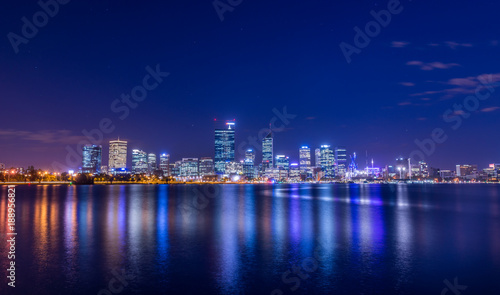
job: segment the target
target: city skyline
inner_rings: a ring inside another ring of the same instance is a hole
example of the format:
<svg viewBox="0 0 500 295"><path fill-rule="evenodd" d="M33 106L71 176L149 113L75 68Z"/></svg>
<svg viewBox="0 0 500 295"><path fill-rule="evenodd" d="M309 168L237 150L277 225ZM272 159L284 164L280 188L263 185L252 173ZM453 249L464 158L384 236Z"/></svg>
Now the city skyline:
<svg viewBox="0 0 500 295"><path fill-rule="evenodd" d="M348 63L340 45L345 43L353 46L357 31L374 19L373 14L387 9L387 3L368 1L364 3L326 3L313 1L309 6L296 3L272 3L264 12L258 3L245 3L225 14L223 23L210 3L176 3L150 2L141 4L141 10L148 18L141 17L133 6L114 3L91 3L72 2L60 6L59 13L27 43L20 44L16 54L8 38L4 38L2 66L10 71L4 74L2 109L4 114L0 119L0 161L22 166L33 165L49 169L54 161L65 163L66 145L77 151L78 142L100 127L104 118L105 139L121 137L147 150L158 150L185 157L212 152L204 144L213 137L209 120L239 118L238 141L254 137L275 118L282 130L275 133L275 152L290 155L296 146L344 145L348 150L357 150L361 159L368 152L386 163L400 153L405 157L418 148L414 141L431 139L434 129L443 129L445 140L437 145L426 161L441 167L452 167L457 160L482 165L500 161L499 138L494 135L500 109L497 90L499 37L491 22L500 4L492 2L479 7L473 3L447 1L432 3L401 1L398 14L393 14L390 23L362 49L351 55ZM22 34L23 17L29 19L41 8L35 3L8 4L0 14L5 23L4 34ZM493 91L489 99L465 100L481 85ZM143 80L149 90L144 100L130 101L143 86ZM443 19L440 13L453 6L455 17ZM281 5L287 5L287 13L277 18L270 11L281 11ZM149 28L159 26L164 28L160 35ZM468 27L480 27L485 29L470 31Z"/></svg>
<svg viewBox="0 0 500 295"><path fill-rule="evenodd" d="M154 158L154 168L162 170L160 164L165 162L164 167L174 163L176 159L210 159L214 162L215 174L224 174L217 170L217 142L222 140L228 142L219 144L221 150L225 148L225 152L218 153L228 158L222 162L245 162L249 149L253 154L254 164L256 169L259 160L262 166L266 166L266 159L272 159L269 167L276 167L277 157L286 157L289 164L297 164L302 169L303 165L308 165L315 167L328 166L320 161L333 161L333 170L328 172L330 176L335 175L343 175L349 168L349 162L348 158L354 154L357 158L357 152L353 150L350 155L344 145L334 146L326 144L311 148L308 144L297 147L296 153L284 154L276 153L274 149L274 136L272 129L268 129L260 142L261 146L256 146L256 141L242 153L241 144L237 147L236 134L236 119L224 121L219 120L219 125L228 127L215 127L215 152L210 155L206 154L173 157L174 161L170 162L172 155L164 150L152 152L142 148L132 148L128 154L128 140L112 139L103 141L103 145L88 144L83 146L80 157L81 161L79 166L69 168L74 170L92 174L95 170L85 170L85 162L96 161L95 157L90 161L92 152L99 154L98 169L103 165L109 171L122 169L125 171L147 173L152 170L150 158ZM433 168L445 170L450 169L463 165L472 165L478 167L487 167L500 161L490 161L484 165L466 161L456 160L454 164L442 168L432 164ZM355 160L361 169L370 168L369 163L373 164L378 155L369 155L366 150L365 164L357 159ZM399 158L403 156L400 155L385 163L377 161L377 167L397 165ZM309 149L309 164L302 157L302 149ZM3 166L12 167L24 167L20 165L0 162ZM68 172L59 170L41 168L44 170L58 172ZM232 134L227 139L228 130ZM166 161L162 161L162 157L168 157ZM222 132L222 137L216 133ZM103 147L110 146L107 150ZM327 150L327 155L322 154ZM108 159L107 163L102 159ZM30 164L25 167L34 165Z"/></svg>

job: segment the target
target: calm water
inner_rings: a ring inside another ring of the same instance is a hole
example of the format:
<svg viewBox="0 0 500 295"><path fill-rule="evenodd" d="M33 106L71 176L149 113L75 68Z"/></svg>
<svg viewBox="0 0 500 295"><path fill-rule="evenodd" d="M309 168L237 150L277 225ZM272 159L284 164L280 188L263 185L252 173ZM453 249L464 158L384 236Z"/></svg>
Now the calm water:
<svg viewBox="0 0 500 295"><path fill-rule="evenodd" d="M248 185L198 186L194 185L54 186L20 186L16 187L17 231L16 259L17 277L15 292L7 286L6 271L0 276L0 294L306 294L500 294L500 185L314 185ZM0 244L0 267L7 269L6 216L7 187L0 188L0 230L3 240ZM464 290L450 290L456 277L459 285L468 287ZM115 278L124 271L125 278Z"/></svg>

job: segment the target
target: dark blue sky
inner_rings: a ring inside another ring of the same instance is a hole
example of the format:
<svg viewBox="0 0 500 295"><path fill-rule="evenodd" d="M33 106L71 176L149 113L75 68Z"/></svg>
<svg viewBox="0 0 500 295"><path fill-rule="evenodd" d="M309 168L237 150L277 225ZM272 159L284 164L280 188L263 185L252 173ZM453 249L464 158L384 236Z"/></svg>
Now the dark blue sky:
<svg viewBox="0 0 500 295"><path fill-rule="evenodd" d="M357 151L363 164L365 151L379 164L391 164L398 155L406 156L418 148L413 141L429 138L434 128L442 128L448 138L425 159L434 167L449 168L458 163L487 164L500 161L499 133L500 95L493 87L491 96L470 108L474 111L456 112L448 117L471 115L454 131L454 123L443 121L443 113L461 103L481 85L477 77L488 73L492 82L500 81L500 26L498 1L400 1L400 9L359 54L353 54L351 63L347 62L339 46L343 42L354 45L355 27L363 28L374 19L370 12L385 10L390 1L243 1L220 19L211 1L189 1L72 1L59 7L59 12L15 53L7 34L12 32L21 36L22 18L30 19L42 8L34 1L2 2L0 9L0 20L3 37L0 47L1 114L0 119L0 161L10 166L25 166L29 164L49 168L54 161L66 164L66 145L73 149L83 137L82 130L98 128L100 119L109 118L115 127L114 131L104 136L105 141L119 136L129 141L129 149L140 148L148 152L169 152L173 158L213 156L213 119L237 119L237 146L266 127L274 116L273 108L281 110L286 106L288 113L297 115L275 138L275 153L288 155L296 161L299 146L305 144L315 147L324 144L347 146L349 154ZM147 66L157 66L171 74L122 120L110 108L112 102L142 83Z"/></svg>

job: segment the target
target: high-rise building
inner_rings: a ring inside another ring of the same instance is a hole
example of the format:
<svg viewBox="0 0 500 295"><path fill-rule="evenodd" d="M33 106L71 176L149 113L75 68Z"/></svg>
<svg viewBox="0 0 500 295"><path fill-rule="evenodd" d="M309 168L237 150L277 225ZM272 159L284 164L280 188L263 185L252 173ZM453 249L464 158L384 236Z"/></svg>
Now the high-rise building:
<svg viewBox="0 0 500 295"><path fill-rule="evenodd" d="M290 165L289 157L288 157L284 155L277 155L276 158L276 168L277 168L281 170L289 171Z"/></svg>
<svg viewBox="0 0 500 295"><path fill-rule="evenodd" d="M182 161L180 169L180 173L181 177L196 177L199 175L198 172L198 158L183 158Z"/></svg>
<svg viewBox="0 0 500 295"><path fill-rule="evenodd" d="M227 162L225 168L225 174L230 175L243 175L243 161L239 162L236 162L232 161L233 162Z"/></svg>
<svg viewBox="0 0 500 295"><path fill-rule="evenodd" d="M82 173L96 174L100 173L102 160L102 145L86 145L83 147L83 151L82 156L83 156L82 167Z"/></svg>
<svg viewBox="0 0 500 295"><path fill-rule="evenodd" d="M170 165L170 172L172 177L180 177L181 173L181 171L182 161L176 161L175 163L171 164Z"/></svg>
<svg viewBox="0 0 500 295"><path fill-rule="evenodd" d="M215 129L215 162L214 160L216 174L224 174L225 170L226 162L233 162L235 158L235 121L229 121L225 123L225 127L220 127Z"/></svg>
<svg viewBox="0 0 500 295"><path fill-rule="evenodd" d="M164 153L160 155L160 159L159 168L162 172L163 176L166 177L170 176L170 155L165 153Z"/></svg>
<svg viewBox="0 0 500 295"><path fill-rule="evenodd" d="M148 156L148 172L151 174L153 174L157 168L157 159L156 154L152 153L149 153Z"/></svg>
<svg viewBox="0 0 500 295"><path fill-rule="evenodd" d="M137 149L133 149L132 152L132 171L134 174L138 174L147 173L148 171L147 155L144 151Z"/></svg>
<svg viewBox="0 0 500 295"><path fill-rule="evenodd" d="M247 179L253 179L256 177L255 172L255 153L252 149L248 149L245 153L245 159L243 165L243 173Z"/></svg>
<svg viewBox="0 0 500 295"><path fill-rule="evenodd" d="M273 162L273 135L271 130L263 139L262 142L262 169L264 170L268 168L272 168L274 167Z"/></svg>
<svg viewBox="0 0 500 295"><path fill-rule="evenodd" d="M290 163L289 177L289 181L294 182L299 182L301 179L301 169L297 163L292 163L291 165Z"/></svg>
<svg viewBox="0 0 500 295"><path fill-rule="evenodd" d="M248 149L245 153L245 160L247 160L247 159L252 161L255 162L255 153L253 149Z"/></svg>
<svg viewBox="0 0 500 295"><path fill-rule="evenodd" d="M423 177L428 177L430 176L429 172L429 168L427 163L423 161L420 161L419 164L420 175Z"/></svg>
<svg viewBox="0 0 500 295"><path fill-rule="evenodd" d="M108 168L109 172L114 173L119 170L126 169L127 159L127 141L122 141L118 139L117 140L113 140L109 142L109 159Z"/></svg>
<svg viewBox="0 0 500 295"><path fill-rule="evenodd" d="M335 176L335 172L334 170L335 166L335 162L334 153L330 145L322 145L320 148L320 162L321 168L324 173L324 178L329 179L334 178Z"/></svg>
<svg viewBox="0 0 500 295"><path fill-rule="evenodd" d="M346 175L347 169L347 152L345 147L336 147L335 150L335 155L336 171L336 175L342 177Z"/></svg>
<svg viewBox="0 0 500 295"><path fill-rule="evenodd" d="M321 168L321 152L320 148L316 148L315 151L315 167L320 168Z"/></svg>
<svg viewBox="0 0 500 295"><path fill-rule="evenodd" d="M300 169L302 174L307 174L311 167L311 151L309 146L302 146L299 150L299 159Z"/></svg>
<svg viewBox="0 0 500 295"><path fill-rule="evenodd" d="M214 170L214 162L212 158L208 157L204 157L200 159L199 168L199 172L200 176L205 176L214 175L215 171Z"/></svg>

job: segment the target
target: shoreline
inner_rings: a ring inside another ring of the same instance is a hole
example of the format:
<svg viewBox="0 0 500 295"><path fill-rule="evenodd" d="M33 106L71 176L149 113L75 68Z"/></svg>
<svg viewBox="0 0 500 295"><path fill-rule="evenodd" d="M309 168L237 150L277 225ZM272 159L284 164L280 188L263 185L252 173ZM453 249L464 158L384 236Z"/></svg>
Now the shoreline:
<svg viewBox="0 0 500 295"><path fill-rule="evenodd" d="M19 185L66 185L70 186L93 185L211 185L217 184L220 185L228 185L235 184L242 185L279 184L500 184L499 182L435 182L413 181L379 182L286 182L280 183L258 182L172 182L168 183L152 182L98 182L91 184L77 184L70 182L63 182L60 181L56 182L1 182L0 186Z"/></svg>

